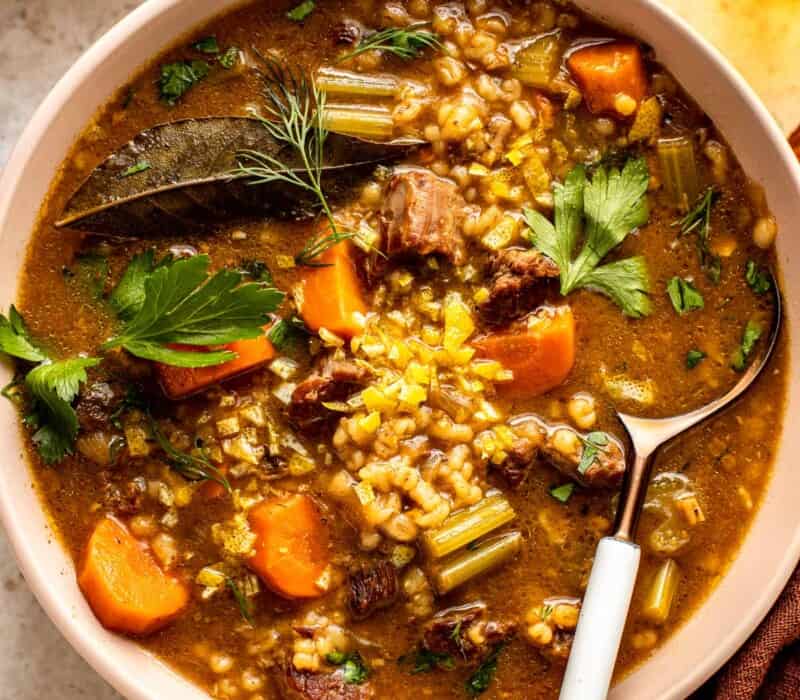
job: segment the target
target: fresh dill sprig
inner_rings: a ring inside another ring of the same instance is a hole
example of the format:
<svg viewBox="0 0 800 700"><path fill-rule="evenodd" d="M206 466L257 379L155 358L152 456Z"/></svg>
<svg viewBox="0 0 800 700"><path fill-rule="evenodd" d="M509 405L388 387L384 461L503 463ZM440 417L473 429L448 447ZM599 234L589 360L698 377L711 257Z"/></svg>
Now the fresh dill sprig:
<svg viewBox="0 0 800 700"><path fill-rule="evenodd" d="M354 232L342 232L334 230L326 235L318 235L313 237L306 243L304 247L295 257L295 264L299 266L318 267L325 267L329 265L325 263L315 262L322 254L335 245L343 241L354 238L357 234Z"/></svg>
<svg viewBox="0 0 800 700"><path fill-rule="evenodd" d="M416 59L425 48L441 49L442 45L437 34L421 28L428 26L427 23L419 23L404 28L398 27L388 28L374 33L361 40L354 50L339 58L337 62L342 62L368 51L377 50L386 52L405 60Z"/></svg>
<svg viewBox="0 0 800 700"><path fill-rule="evenodd" d="M718 283L721 275L721 258L711 250L709 243L710 238L711 214L712 207L720 195L713 187L709 187L700 197L694 207L684 217L673 224L680 227L680 235L686 235L696 231L697 237L697 244L701 265L712 282Z"/></svg>
<svg viewBox="0 0 800 700"><path fill-rule="evenodd" d="M253 617L250 602L244 594L235 579L226 576L226 585L231 592L238 607L241 616L250 626L254 625Z"/></svg>

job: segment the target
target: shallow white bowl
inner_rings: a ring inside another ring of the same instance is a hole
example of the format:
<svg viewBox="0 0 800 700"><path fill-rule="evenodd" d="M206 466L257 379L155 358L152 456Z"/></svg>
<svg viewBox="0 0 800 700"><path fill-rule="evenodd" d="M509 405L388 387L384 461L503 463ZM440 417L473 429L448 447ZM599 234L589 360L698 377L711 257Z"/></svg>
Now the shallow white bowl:
<svg viewBox="0 0 800 700"><path fill-rule="evenodd" d="M82 128L115 89L122 85L144 56L152 56L196 25L240 0L149 0L108 32L75 65L56 86L34 116L15 149L0 182L0 308L5 309L15 296L17 277L37 214L58 166ZM663 700L684 698L714 672L740 646L764 616L786 582L800 554L800 523L796 505L800 492L800 471L794 458L800 451L800 375L794 374L783 438L768 493L737 559L728 574L695 616L645 664L612 690L613 700ZM800 264L790 265L791 258L800 259L800 240L793 231L800 219L800 170L778 127L756 96L721 56L680 19L651 0L578 0L579 5L594 15L651 44L662 61L721 128L748 174L765 187L771 208L779 223L778 253L783 267L789 325L800 326ZM114 687L131 700L201 700L207 696L133 643L105 631L96 621L76 586L72 562L61 548L40 507L24 456L15 414L9 402L0 402L0 454L5 455L0 483L0 514L27 582L64 636ZM5 383L9 368L0 366L0 382ZM792 338L792 355L797 353L798 337Z"/></svg>

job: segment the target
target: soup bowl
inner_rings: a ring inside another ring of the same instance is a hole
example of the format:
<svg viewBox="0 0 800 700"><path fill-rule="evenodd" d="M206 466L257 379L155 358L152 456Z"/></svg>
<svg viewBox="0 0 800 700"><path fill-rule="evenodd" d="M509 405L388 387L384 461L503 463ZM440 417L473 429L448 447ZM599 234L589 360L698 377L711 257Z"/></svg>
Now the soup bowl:
<svg viewBox="0 0 800 700"><path fill-rule="evenodd" d="M613 687L612 700L663 700L684 698L725 662L753 631L783 588L800 554L800 518L796 517L800 475L794 456L800 452L800 374L792 371L785 425L771 481L752 526L726 576L688 622L646 662ZM148 0L103 36L59 82L35 114L16 147L0 181L0 307L5 308L13 301L28 241L42 203L59 166L79 132L116 88L124 84L143 56L154 55L201 22L242 2L238 0ZM719 126L750 177L763 187L779 226L777 249L782 268L788 325L800 325L800 263L800 237L793 235L793 227L800 218L800 169L777 124L744 81L717 52L680 19L652 0L610 3L605 0L578 0L577 5L592 15L652 45L658 57ZM74 567L42 509L25 458L17 417L9 401L0 405L0 450L5 456L0 484L0 515L25 578L48 615L78 652L123 695L133 700L200 700L207 695L134 643L102 629L76 586ZM10 375L10 366L0 367L0 382L5 383ZM791 340L791 355L797 354L798 336Z"/></svg>

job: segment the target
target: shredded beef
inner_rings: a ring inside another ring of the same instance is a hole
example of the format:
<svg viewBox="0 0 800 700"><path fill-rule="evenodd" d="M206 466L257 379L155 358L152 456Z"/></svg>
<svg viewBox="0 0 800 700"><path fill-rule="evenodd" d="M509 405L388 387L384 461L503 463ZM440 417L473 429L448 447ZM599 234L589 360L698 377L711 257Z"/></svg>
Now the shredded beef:
<svg viewBox="0 0 800 700"><path fill-rule="evenodd" d="M462 264L465 260L464 242L460 229L460 223L466 206L454 183L423 171L409 171L394 176L390 181L381 212L383 242L387 256L416 256L439 255L456 264Z"/></svg>
<svg viewBox="0 0 800 700"><path fill-rule="evenodd" d="M369 568L365 568L350 574L349 581L349 606L351 611L356 619L364 619L377 610L391 606L396 599L398 591L398 579L396 567L390 562L384 561Z"/></svg>
<svg viewBox="0 0 800 700"><path fill-rule="evenodd" d="M499 644L512 637L516 630L514 623L508 622L486 621L486 605L481 603L474 604L446 609L438 613L426 624L423 639L423 647L436 654L443 654L472 663L482 660ZM473 626L481 626L477 635L467 634ZM474 638L482 638L480 643L475 643Z"/></svg>
<svg viewBox="0 0 800 700"><path fill-rule="evenodd" d="M81 391L75 408L81 428L85 431L89 431L108 428L111 417L117 409L125 396L125 387L119 382L96 381L88 385Z"/></svg>
<svg viewBox="0 0 800 700"><path fill-rule="evenodd" d="M296 670L290 662L285 674L279 681L281 688L281 694L284 700L369 700L374 697L374 692L368 682L360 684L350 684L345 681L341 670L337 670L331 673L314 673Z"/></svg>
<svg viewBox="0 0 800 700"><path fill-rule="evenodd" d="M508 456L500 465L493 465L495 470L502 475L510 487L516 488L524 481L531 467L537 459L539 454L539 447L528 438L520 437L515 439L511 446L507 451Z"/></svg>
<svg viewBox="0 0 800 700"><path fill-rule="evenodd" d="M296 387L292 395L289 410L289 418L300 427L309 428L325 424L333 413L323 406L323 402L341 401L347 399L361 385L366 382L369 373L364 368L350 361L338 360L328 357L321 362L316 370Z"/></svg>
<svg viewBox="0 0 800 700"><path fill-rule="evenodd" d="M488 300L482 304L480 309L485 320L490 324L503 325L525 314L538 306L544 301L550 282L559 277L559 270L556 264L536 249L513 248L503 249L493 257L489 265L488 272L491 278Z"/></svg>

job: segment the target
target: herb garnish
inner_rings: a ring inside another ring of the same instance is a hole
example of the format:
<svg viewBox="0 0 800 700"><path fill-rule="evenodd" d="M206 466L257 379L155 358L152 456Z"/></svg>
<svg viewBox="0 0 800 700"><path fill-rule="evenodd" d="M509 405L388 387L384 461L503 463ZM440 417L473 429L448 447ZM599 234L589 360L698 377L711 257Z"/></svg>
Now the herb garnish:
<svg viewBox="0 0 800 700"><path fill-rule="evenodd" d="M755 294L761 295L767 292L771 287L771 277L769 272L764 269L759 269L754 260L748 260L746 264L745 273L745 278L748 285Z"/></svg>
<svg viewBox="0 0 800 700"><path fill-rule="evenodd" d="M297 22L301 22L312 13L315 8L316 4L315 0L305 0L287 12L288 19Z"/></svg>
<svg viewBox="0 0 800 700"><path fill-rule="evenodd" d="M689 369L694 369L701 361L707 357L706 353L700 350L696 349L692 349L687 352L686 359L686 367Z"/></svg>
<svg viewBox="0 0 800 700"><path fill-rule="evenodd" d="M269 286L273 286L273 279L272 274L267 264L260 260L251 259L241 260L238 268L240 272L255 281Z"/></svg>
<svg viewBox="0 0 800 700"><path fill-rule="evenodd" d="M733 369L740 372L744 370L757 342L760 338L763 332L760 324L751 319L747 323L743 332L739 348L733 353L731 364Z"/></svg>
<svg viewBox="0 0 800 700"><path fill-rule="evenodd" d="M156 269L172 262L174 257L170 254L155 263L155 250L150 249L142 253L135 255L129 263L119 282L109 296L109 302L119 318L128 321L140 311L145 299L145 282Z"/></svg>
<svg viewBox="0 0 800 700"><path fill-rule="evenodd" d="M325 267L329 265L325 263L315 262L321 255L336 244L355 237L356 232L342 232L334 231L325 235L319 235L309 239L302 250L295 257L295 264L299 266L318 267Z"/></svg>
<svg viewBox="0 0 800 700"><path fill-rule="evenodd" d="M417 23L404 28L394 27L375 32L361 40L354 50L339 58L338 62L345 61L368 51L375 50L384 51L405 60L415 59L426 48L440 49L442 45L438 35L422 28L428 26L427 23Z"/></svg>
<svg viewBox="0 0 800 700"><path fill-rule="evenodd" d="M326 655L326 660L329 664L342 667L343 673L343 678L347 684L362 684L368 677L370 672L359 652L357 651L348 653L340 652L333 652Z"/></svg>
<svg viewBox="0 0 800 700"><path fill-rule="evenodd" d="M673 276L667 284L667 292L669 297L676 312L680 315L684 315L690 311L704 309L704 301L702 295L692 283L677 276Z"/></svg>
<svg viewBox="0 0 800 700"><path fill-rule="evenodd" d="M292 351L298 348L301 343L309 337L310 332L302 320L298 316L294 315L286 319L279 319L270 329L267 336L272 345L279 351L283 352Z"/></svg>
<svg viewBox="0 0 800 700"><path fill-rule="evenodd" d="M193 48L205 54L217 54L221 51L215 35L211 35L202 38L193 44Z"/></svg>
<svg viewBox="0 0 800 700"><path fill-rule="evenodd" d="M226 577L226 585L230 590L239 609L241 617L253 627L254 624L250 602L241 590L236 581L230 577Z"/></svg>
<svg viewBox="0 0 800 700"><path fill-rule="evenodd" d="M199 255L187 259L171 260L164 264L159 263L149 275L143 276L148 264L146 259L138 262L135 280L128 285L128 306L131 291L143 282L144 299L127 321L120 333L100 346L105 350L122 347L135 356L175 366L188 367L212 366L234 359L235 354L227 350L193 351L175 349L169 344L183 344L193 346L213 346L256 337L262 334L267 315L283 301L283 293L274 288L255 283L242 284L242 273L224 269L212 275L208 275L209 259L207 255Z"/></svg>
<svg viewBox="0 0 800 700"><path fill-rule="evenodd" d="M530 241L559 266L561 278L561 294L566 295L579 288L589 288L604 294L621 307L626 315L639 318L650 313L649 278L645 261L640 255L600 265L602 259L634 230L647 222L649 213L646 195L649 179L648 166L643 158L629 159L622 170L600 166L595 170L591 181L587 180L585 167L581 164L572 169L563 183L554 185L555 205L555 225L535 210L526 209L523 214L530 229ZM582 228L584 232L583 247L573 260L573 255Z"/></svg>
<svg viewBox="0 0 800 700"><path fill-rule="evenodd" d="M161 100L173 107L181 97L191 88L206 77L210 70L209 64L204 60L193 60L191 61L180 61L162 65L158 84Z"/></svg>
<svg viewBox="0 0 800 700"><path fill-rule="evenodd" d="M9 310L8 318L0 313L0 351L13 357L33 362L41 362L47 360L47 355L34 344L22 317L12 304Z"/></svg>
<svg viewBox="0 0 800 700"><path fill-rule="evenodd" d="M151 169L151 164L147 161L140 161L135 164L129 167L120 174L120 177L125 178Z"/></svg>
<svg viewBox="0 0 800 700"><path fill-rule="evenodd" d="M445 653L433 652L426 648L420 646L412 653L400 657L397 662L401 665L409 665L411 675L430 672L436 669L451 670L455 668L455 663L453 657Z"/></svg>
<svg viewBox="0 0 800 700"><path fill-rule="evenodd" d="M200 481L211 480L221 485L230 494L231 486L226 478L210 461L202 452L201 448L197 448L198 455L183 452L174 447L163 433L152 415L147 411L150 430L155 441L166 455L171 468L189 480L194 481Z"/></svg>
<svg viewBox="0 0 800 700"><path fill-rule="evenodd" d="M480 695L488 689L497 670L497 664L499 655L505 644L498 644L481 664L466 681L465 686L468 694L473 697Z"/></svg>
<svg viewBox="0 0 800 700"><path fill-rule="evenodd" d="M240 59L241 52L239 48L235 46L230 46L218 59L219 63L224 69L229 70L233 68Z"/></svg>
<svg viewBox="0 0 800 700"><path fill-rule="evenodd" d="M605 433L598 431L593 431L584 438L578 436L584 446L577 469L578 473L584 474L595 461L599 452L602 452L609 442L608 437Z"/></svg>
<svg viewBox="0 0 800 700"><path fill-rule="evenodd" d="M681 236L696 231L697 235L697 244L700 257L700 262L710 280L715 284L719 282L721 271L721 260L719 256L712 252L709 245L711 209L720 195L714 188L708 188L704 194L700 196L694 208L673 225L679 225Z"/></svg>
<svg viewBox="0 0 800 700"><path fill-rule="evenodd" d="M551 487L549 490L549 494L556 500L563 504L567 503L571 497L575 489L575 485L572 481L568 483L559 486Z"/></svg>

